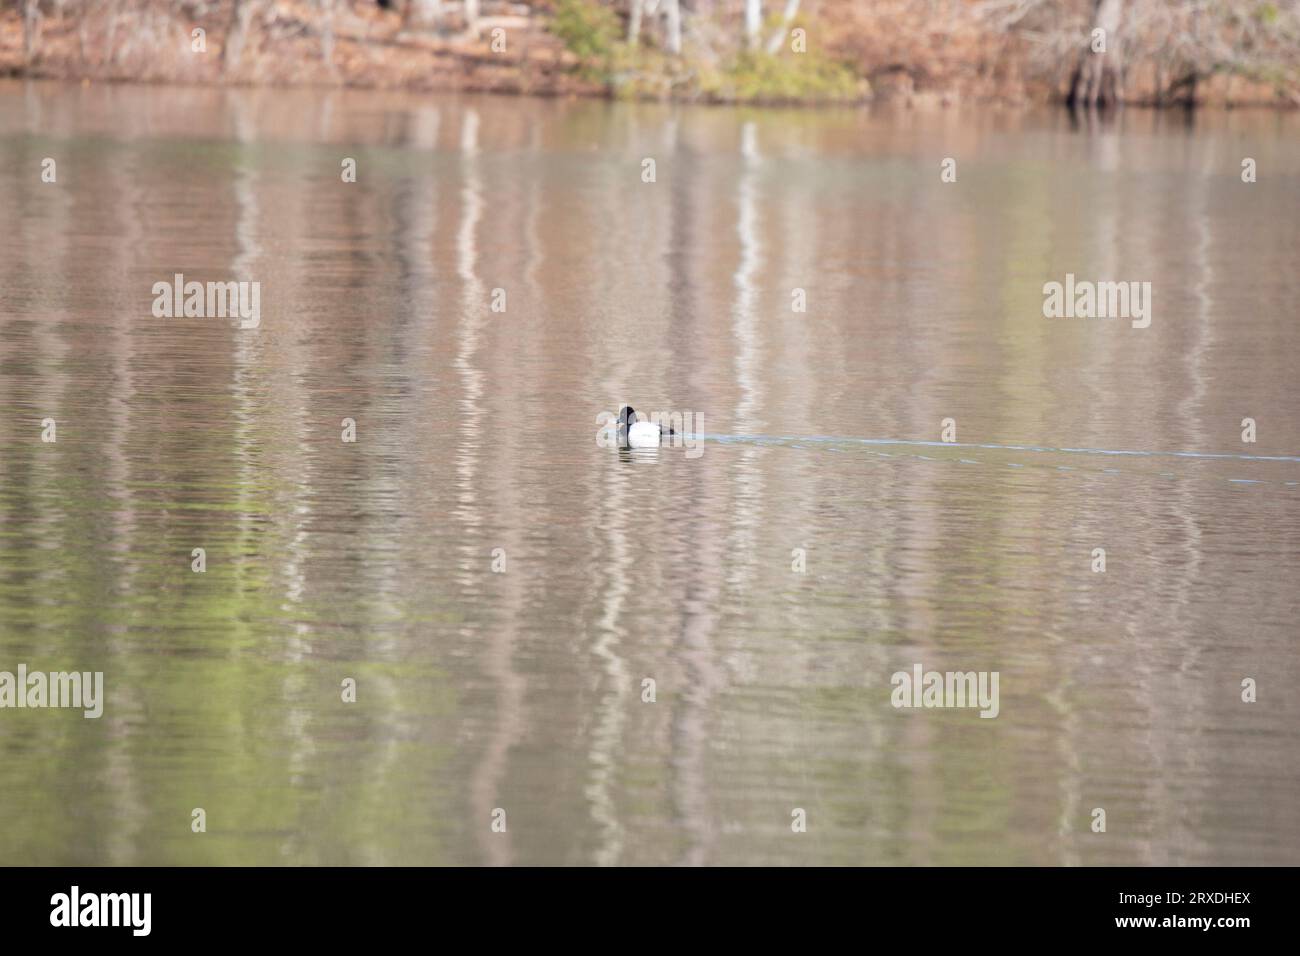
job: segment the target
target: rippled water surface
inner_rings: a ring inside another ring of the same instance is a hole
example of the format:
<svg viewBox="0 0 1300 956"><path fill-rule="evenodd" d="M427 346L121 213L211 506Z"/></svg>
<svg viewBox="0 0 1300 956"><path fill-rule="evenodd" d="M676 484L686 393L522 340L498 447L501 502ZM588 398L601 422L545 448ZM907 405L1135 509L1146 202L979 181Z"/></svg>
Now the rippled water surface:
<svg viewBox="0 0 1300 956"><path fill-rule="evenodd" d="M1300 863L1300 431L1296 387L1300 353L1300 117L1265 113L1126 115L1118 125L1073 124L1065 113L736 111L518 99L7 84L0 97L0 669L103 671L107 702L98 721L69 710L0 709L0 863L975 864ZM1000 672L1000 714L892 708L890 674L924 668ZM1042 285L1065 277L1152 282L1153 322L1043 318ZM622 403L702 417L700 452L600 448L595 418ZM262 324L152 315L153 283L260 281ZM1239 457L1101 454L1097 451L1210 452ZM943 158L957 159L957 183L939 181ZM953 418L958 444L930 443ZM1242 158L1257 161L1258 182L1241 182ZM207 833L190 832L194 807L207 811ZM1091 832L1093 808L1107 810L1107 832ZM792 809L807 811L807 833L792 833Z"/></svg>

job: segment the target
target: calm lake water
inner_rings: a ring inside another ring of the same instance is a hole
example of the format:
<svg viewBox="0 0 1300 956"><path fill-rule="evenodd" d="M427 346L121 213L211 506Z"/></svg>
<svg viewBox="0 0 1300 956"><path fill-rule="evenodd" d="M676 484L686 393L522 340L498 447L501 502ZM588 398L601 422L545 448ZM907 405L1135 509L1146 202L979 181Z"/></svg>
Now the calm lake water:
<svg viewBox="0 0 1300 956"><path fill-rule="evenodd" d="M1300 425L1300 116L1128 112L1118 125L1073 125L1065 112L752 111L527 99L5 84L0 99L0 669L103 671L105 712L0 709L0 862L12 864L1300 864L1300 459ZM1000 714L891 706L891 674L929 669L1000 673ZM1044 318L1043 285L1066 278L1151 282L1152 320ZM628 453L597 444L597 415L622 403L701 416L703 445ZM186 280L260 282L260 327L220 318L155 318L152 286ZM1223 458L1060 450L1221 453ZM944 158L956 159L957 182L940 182Z"/></svg>

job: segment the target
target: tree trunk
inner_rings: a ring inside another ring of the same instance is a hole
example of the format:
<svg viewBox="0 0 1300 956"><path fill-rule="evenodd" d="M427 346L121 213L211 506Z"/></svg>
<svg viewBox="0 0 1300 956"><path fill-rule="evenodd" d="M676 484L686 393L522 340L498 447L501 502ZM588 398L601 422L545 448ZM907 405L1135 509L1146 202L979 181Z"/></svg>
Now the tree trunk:
<svg viewBox="0 0 1300 956"><path fill-rule="evenodd" d="M642 10L644 0L631 0L628 30L628 43L634 47L638 44L642 18Z"/></svg>
<svg viewBox="0 0 1300 956"><path fill-rule="evenodd" d="M681 55L682 37L680 0L663 0L665 9L665 45L671 55Z"/></svg>
<svg viewBox="0 0 1300 956"><path fill-rule="evenodd" d="M25 0L24 8L23 25L24 57L27 64L31 63L36 49L39 44L40 24L39 0Z"/></svg>
<svg viewBox="0 0 1300 956"><path fill-rule="evenodd" d="M751 50L759 48L762 18L761 0L745 0L745 48Z"/></svg>
<svg viewBox="0 0 1300 956"><path fill-rule="evenodd" d="M334 17L336 0L321 0L322 14L321 41L321 52L323 60L330 70L334 71L333 54L335 38L334 33Z"/></svg>
<svg viewBox="0 0 1300 956"><path fill-rule="evenodd" d="M254 11L253 0L235 0L235 5L232 15L232 21L228 31L228 39L223 46L223 67L226 72L237 69L240 62L245 36Z"/></svg>
<svg viewBox="0 0 1300 956"><path fill-rule="evenodd" d="M1070 105L1081 105L1091 107L1117 105L1123 97L1123 59L1120 32L1123 10L1123 0L1095 0L1092 23L1093 31L1099 28L1105 31L1105 52L1094 52L1092 48L1093 39L1090 33L1072 78L1069 99Z"/></svg>
<svg viewBox="0 0 1300 956"><path fill-rule="evenodd" d="M800 0L787 0L780 27L770 40L767 47L767 53L774 55L779 51L784 43L791 23L799 9Z"/></svg>

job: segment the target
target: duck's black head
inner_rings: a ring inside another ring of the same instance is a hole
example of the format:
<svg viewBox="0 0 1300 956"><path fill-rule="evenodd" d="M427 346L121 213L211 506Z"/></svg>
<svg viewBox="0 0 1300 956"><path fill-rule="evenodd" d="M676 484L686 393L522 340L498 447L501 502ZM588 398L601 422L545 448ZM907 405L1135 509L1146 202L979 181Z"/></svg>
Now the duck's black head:
<svg viewBox="0 0 1300 956"><path fill-rule="evenodd" d="M618 419L618 429L625 431L638 420L635 411L629 406L625 405L620 408Z"/></svg>

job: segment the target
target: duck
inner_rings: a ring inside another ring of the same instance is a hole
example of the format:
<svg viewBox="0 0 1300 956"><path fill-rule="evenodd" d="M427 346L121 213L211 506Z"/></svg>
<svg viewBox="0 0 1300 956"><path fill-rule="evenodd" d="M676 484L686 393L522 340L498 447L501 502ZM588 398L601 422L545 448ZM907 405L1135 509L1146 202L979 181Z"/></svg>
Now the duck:
<svg viewBox="0 0 1300 956"><path fill-rule="evenodd" d="M639 420L635 411L631 406L625 405L620 408L617 422L619 445L630 448L659 447L662 437L670 437L676 434L673 427L650 421Z"/></svg>

